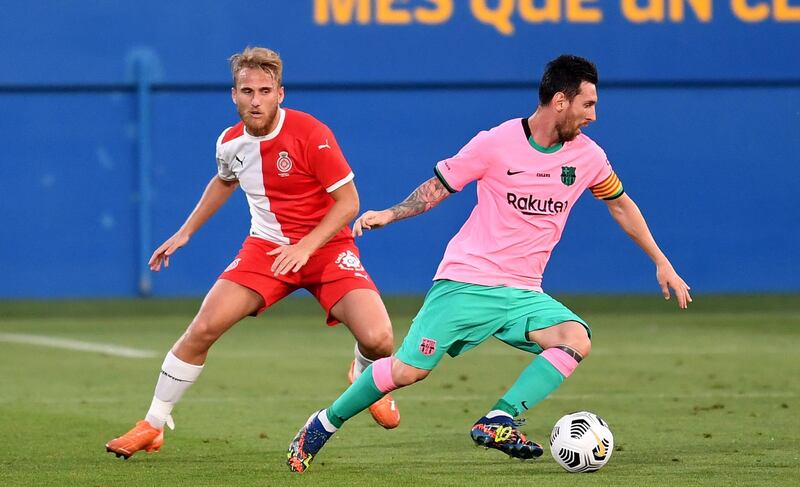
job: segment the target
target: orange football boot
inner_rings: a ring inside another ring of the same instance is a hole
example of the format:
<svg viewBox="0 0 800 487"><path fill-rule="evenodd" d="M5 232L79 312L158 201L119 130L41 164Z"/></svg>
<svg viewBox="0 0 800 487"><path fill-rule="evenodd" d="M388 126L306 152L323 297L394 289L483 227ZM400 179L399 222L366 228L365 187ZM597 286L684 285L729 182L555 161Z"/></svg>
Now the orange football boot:
<svg viewBox="0 0 800 487"><path fill-rule="evenodd" d="M369 411L376 423L386 429L392 429L397 427L400 422L400 414L395 402L391 395L387 394L369 407ZM348 381L352 384L354 380L354 374L355 360L352 361L348 374Z"/></svg>
<svg viewBox="0 0 800 487"><path fill-rule="evenodd" d="M123 435L110 441L106 445L107 452L113 453L118 457L129 458L138 451L144 450L149 453L159 451L164 442L163 431L152 426L145 420L141 420L136 423L135 427Z"/></svg>

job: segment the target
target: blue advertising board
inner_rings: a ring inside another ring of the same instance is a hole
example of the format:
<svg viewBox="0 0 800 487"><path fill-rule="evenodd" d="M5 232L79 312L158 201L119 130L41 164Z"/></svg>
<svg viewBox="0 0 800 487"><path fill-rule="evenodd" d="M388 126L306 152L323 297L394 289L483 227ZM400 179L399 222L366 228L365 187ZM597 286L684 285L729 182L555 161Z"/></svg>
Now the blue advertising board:
<svg viewBox="0 0 800 487"><path fill-rule="evenodd" d="M0 298L130 296L140 293L146 268L143 256L178 229L215 173L214 140L238 119L230 97L230 75L226 59L249 44L277 49L285 59L286 106L309 112L332 127L355 173L363 210L391 206L432 175L434 162L453 154L477 132L534 111L537 103L536 83L546 62L564 51L586 56L597 63L600 73L598 121L585 131L606 150L627 191L644 211L655 237L696 292L800 291L795 253L800 243L800 211L795 187L800 180L800 65L793 50L800 42L800 0L331 0L218 2L212 0L44 2L6 4L1 18L0 127L5 175L1 180ZM615 225L600 202L587 195L577 205L545 275L544 289L555 292L658 292L651 263ZM384 293L420 293L426 291L447 242L464 221L476 199L472 185L431 212L359 239L364 262ZM235 255L250 223L244 197L238 193L174 258L170 269L152 277L151 292L159 296L203 294ZM136 68L147 67L148 97L143 101ZM143 150L149 158L146 193L142 187ZM141 219L145 199L149 219Z"/></svg>

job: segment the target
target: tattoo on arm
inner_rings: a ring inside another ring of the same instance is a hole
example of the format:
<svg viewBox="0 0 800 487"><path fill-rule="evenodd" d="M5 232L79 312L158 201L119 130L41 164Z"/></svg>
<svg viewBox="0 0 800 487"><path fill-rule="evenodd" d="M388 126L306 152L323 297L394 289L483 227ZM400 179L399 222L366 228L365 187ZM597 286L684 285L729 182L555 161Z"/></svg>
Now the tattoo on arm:
<svg viewBox="0 0 800 487"><path fill-rule="evenodd" d="M414 216L429 210L434 207L451 194L435 176L419 186L402 202L389 209L394 215L396 221Z"/></svg>

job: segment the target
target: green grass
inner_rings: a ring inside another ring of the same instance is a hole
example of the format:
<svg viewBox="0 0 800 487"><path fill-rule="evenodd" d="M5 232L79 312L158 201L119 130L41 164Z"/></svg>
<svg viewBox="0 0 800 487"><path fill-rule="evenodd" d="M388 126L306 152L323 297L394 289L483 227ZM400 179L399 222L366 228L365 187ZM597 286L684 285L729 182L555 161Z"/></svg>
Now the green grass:
<svg viewBox="0 0 800 487"><path fill-rule="evenodd" d="M175 411L176 431L168 433L163 451L122 461L104 452L104 442L126 430L146 412L163 355L183 330L198 304L197 300L50 302L0 303L0 332L46 335L157 351L156 358L134 359L0 341L0 486L237 485L493 485L794 485L800 474L800 296L700 296L686 313L656 297L566 297L562 299L591 323L595 334L593 353L556 393L529 413L525 431L543 443L555 421L566 412L582 409L594 410L610 423L617 444L609 465L595 474L571 475L562 471L549 454L533 462L510 461L501 453L472 447L468 428L508 387L532 357L492 340L457 359L446 359L428 380L395 393L404 419L399 429L385 432L365 413L354 418L332 439L306 474L293 474L285 467L285 448L312 410L328 405L343 390L353 342L345 327L326 328L317 305L306 299L290 299L256 319L248 319L230 331L213 348L204 374ZM398 344L420 299L389 299Z"/></svg>

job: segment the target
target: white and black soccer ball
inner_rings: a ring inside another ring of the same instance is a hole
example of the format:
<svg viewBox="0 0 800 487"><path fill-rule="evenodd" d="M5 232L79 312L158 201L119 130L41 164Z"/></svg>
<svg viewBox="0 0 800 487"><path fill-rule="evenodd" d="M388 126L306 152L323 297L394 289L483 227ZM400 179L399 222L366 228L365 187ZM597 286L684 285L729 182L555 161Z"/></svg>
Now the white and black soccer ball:
<svg viewBox="0 0 800 487"><path fill-rule="evenodd" d="M587 411L581 411L568 414L559 419L553 428L550 438L550 447L552 455L559 465L569 472L573 473L584 472L592 472L598 470L606 464L610 458L614 447L613 435L605 421L595 414Z"/></svg>

